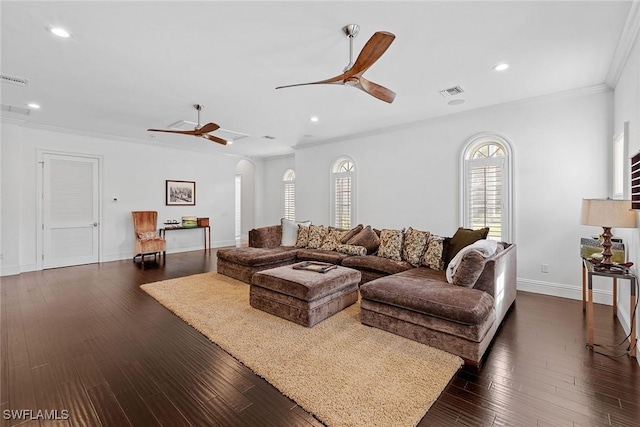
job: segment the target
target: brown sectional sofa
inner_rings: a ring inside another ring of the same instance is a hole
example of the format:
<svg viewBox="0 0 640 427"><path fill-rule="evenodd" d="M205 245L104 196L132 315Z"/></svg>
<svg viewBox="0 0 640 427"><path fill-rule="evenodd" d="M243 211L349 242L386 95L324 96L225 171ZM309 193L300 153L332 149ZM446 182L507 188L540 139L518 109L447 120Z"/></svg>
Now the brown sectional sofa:
<svg viewBox="0 0 640 427"><path fill-rule="evenodd" d="M363 275L360 283L361 307L361 320L363 324L379 328L460 356L469 364L478 366L509 309L515 301L516 291L516 245L502 243L498 251L483 262L478 278L471 287L459 286L447 282L445 271L440 271L421 266L415 267L405 261L397 261L373 255L361 255L351 256L333 251L280 246L282 227L278 225L254 229L249 232L249 247L218 250L218 272L250 284L253 274L260 271L294 263L303 260L312 260L333 263L358 270Z"/></svg>

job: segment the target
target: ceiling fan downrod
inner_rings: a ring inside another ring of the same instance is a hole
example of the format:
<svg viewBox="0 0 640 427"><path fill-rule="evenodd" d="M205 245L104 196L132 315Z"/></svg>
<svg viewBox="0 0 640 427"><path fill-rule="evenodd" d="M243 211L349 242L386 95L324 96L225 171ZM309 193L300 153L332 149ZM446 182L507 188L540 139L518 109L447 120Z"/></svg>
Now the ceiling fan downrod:
<svg viewBox="0 0 640 427"><path fill-rule="evenodd" d="M360 28L358 24L350 24L342 28L344 32L349 39L349 62L345 68L344 68L343 72L347 71L353 67L353 40L358 34Z"/></svg>

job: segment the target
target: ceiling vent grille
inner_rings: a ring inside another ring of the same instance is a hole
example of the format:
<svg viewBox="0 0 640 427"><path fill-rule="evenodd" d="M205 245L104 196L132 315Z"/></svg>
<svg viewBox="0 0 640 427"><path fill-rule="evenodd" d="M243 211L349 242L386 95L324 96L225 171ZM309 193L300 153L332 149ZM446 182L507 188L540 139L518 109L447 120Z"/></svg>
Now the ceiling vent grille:
<svg viewBox="0 0 640 427"><path fill-rule="evenodd" d="M30 109L26 108L9 105L5 104L1 104L1 110L4 111L25 115L29 115L31 111Z"/></svg>
<svg viewBox="0 0 640 427"><path fill-rule="evenodd" d="M262 137L262 138L272 140L276 139L276 137L269 135L265 135L263 136Z"/></svg>
<svg viewBox="0 0 640 427"><path fill-rule="evenodd" d="M446 98L446 97L458 95L464 92L464 91L460 86L456 86L454 87L442 90L439 92L442 96Z"/></svg>
<svg viewBox="0 0 640 427"><path fill-rule="evenodd" d="M27 79L1 74L0 77L0 81L8 83L10 83L22 86L26 86L28 81Z"/></svg>

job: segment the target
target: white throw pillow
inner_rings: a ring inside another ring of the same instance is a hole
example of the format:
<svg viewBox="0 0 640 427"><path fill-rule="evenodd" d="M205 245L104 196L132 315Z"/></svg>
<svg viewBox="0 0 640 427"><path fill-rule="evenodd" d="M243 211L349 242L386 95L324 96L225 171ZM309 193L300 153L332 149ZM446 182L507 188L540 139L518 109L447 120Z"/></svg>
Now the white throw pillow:
<svg viewBox="0 0 640 427"><path fill-rule="evenodd" d="M295 246L297 240L298 232L298 225L303 225L301 226L307 227L311 225L311 221L294 221L283 218L281 219L282 231L281 246Z"/></svg>

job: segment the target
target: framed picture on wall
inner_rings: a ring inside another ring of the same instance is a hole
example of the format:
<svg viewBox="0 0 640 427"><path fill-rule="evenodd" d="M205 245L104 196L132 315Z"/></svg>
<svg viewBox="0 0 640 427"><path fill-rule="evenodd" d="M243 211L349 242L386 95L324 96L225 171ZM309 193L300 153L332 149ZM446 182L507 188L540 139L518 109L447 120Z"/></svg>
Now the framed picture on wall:
<svg viewBox="0 0 640 427"><path fill-rule="evenodd" d="M196 183L192 181L186 181L166 180L166 206L195 206L196 196Z"/></svg>

